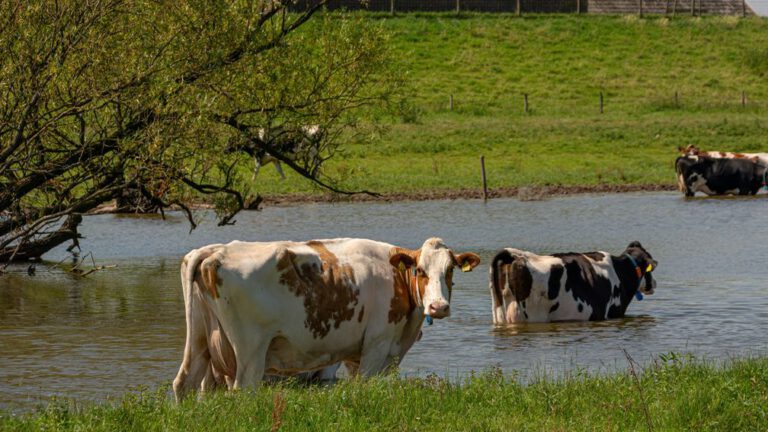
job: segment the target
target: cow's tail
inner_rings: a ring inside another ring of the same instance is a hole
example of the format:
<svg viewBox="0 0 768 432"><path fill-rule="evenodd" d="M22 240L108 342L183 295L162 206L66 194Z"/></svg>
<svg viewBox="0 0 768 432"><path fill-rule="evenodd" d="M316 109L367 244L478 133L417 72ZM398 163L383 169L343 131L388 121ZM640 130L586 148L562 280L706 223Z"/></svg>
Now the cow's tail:
<svg viewBox="0 0 768 432"><path fill-rule="evenodd" d="M506 270L505 268L516 259L509 250L503 249L496 254L493 259L490 266L489 288L492 296L492 306L493 320L494 324L504 324L506 321L506 317L503 294L502 293L504 285L507 279Z"/></svg>
<svg viewBox="0 0 768 432"><path fill-rule="evenodd" d="M210 271L218 267L207 265L207 260L215 253L216 248L208 246L200 249L193 250L184 257L180 268L180 272L185 309L186 327L186 340L181 368L173 386L177 401L181 399L187 391L198 388L203 377L199 372L201 368L196 363L195 352L205 348L198 346L201 340L207 340L208 332L205 311L206 305L202 304L202 296L196 291L204 289L210 290L208 280L216 281L216 275ZM217 259L212 260L218 264ZM194 287L196 282L199 287ZM217 289L214 284L213 289Z"/></svg>

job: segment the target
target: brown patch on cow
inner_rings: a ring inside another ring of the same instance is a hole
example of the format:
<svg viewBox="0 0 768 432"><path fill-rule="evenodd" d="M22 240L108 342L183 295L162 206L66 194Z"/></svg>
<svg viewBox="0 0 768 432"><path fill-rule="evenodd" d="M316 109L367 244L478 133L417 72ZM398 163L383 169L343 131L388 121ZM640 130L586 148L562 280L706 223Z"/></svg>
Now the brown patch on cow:
<svg viewBox="0 0 768 432"><path fill-rule="evenodd" d="M364 305L363 305L360 310L359 314L358 315L358 322L362 322L362 321L364 314Z"/></svg>
<svg viewBox="0 0 768 432"><path fill-rule="evenodd" d="M410 314L416 306L416 303L410 292L408 280L412 281L416 280L410 276L410 269L399 270L393 267L394 287L393 296L390 303L390 309L388 313L388 323L397 323Z"/></svg>
<svg viewBox="0 0 768 432"><path fill-rule="evenodd" d="M532 276L524 261L519 259L508 265L507 276L510 290L516 301L520 302L525 300L529 297L532 290Z"/></svg>
<svg viewBox="0 0 768 432"><path fill-rule="evenodd" d="M220 298L217 288L218 285L221 285L222 281L218 276L218 268L220 267L221 263L216 256L211 256L203 260L200 266L200 274L202 278L203 285L209 292L214 299Z"/></svg>
<svg viewBox="0 0 768 432"><path fill-rule="evenodd" d="M314 263L302 263L297 266L296 254L287 250L283 251L278 258L277 268L281 273L279 281L297 296L304 297L304 307L306 312L305 327L311 331L314 338L324 338L332 328L338 329L342 322L351 321L354 317L355 307L358 303L359 289L354 289L355 283L355 276L352 267L347 264L340 264L338 257L328 250L326 246L320 242L311 241L306 244L317 253L321 262L321 267Z"/></svg>
<svg viewBox="0 0 768 432"><path fill-rule="evenodd" d="M418 269L414 274L420 256L421 250L414 250L395 247L390 250L390 257L402 254L409 256L413 261L413 265L409 267L402 267L391 261L394 281L393 294L388 315L388 323L397 323L409 315L418 305L418 299L423 298L425 289L429 282L428 276Z"/></svg>

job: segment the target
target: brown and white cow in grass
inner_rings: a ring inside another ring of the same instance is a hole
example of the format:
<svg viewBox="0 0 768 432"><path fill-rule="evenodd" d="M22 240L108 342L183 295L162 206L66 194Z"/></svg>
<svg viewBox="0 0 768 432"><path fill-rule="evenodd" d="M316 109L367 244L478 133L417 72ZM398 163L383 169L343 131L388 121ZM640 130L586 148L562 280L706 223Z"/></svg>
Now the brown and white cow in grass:
<svg viewBox="0 0 768 432"><path fill-rule="evenodd" d="M642 298L642 294L652 294L656 284L651 273L658 264L639 242L632 242L621 255L615 256L605 252L569 253L542 255L511 248L504 249L497 253L490 266L490 286L494 324L525 322L574 321L601 320L622 317L633 298Z"/></svg>
<svg viewBox="0 0 768 432"><path fill-rule="evenodd" d="M703 151L694 145L688 145L688 146L679 148L679 149L683 156L696 156L727 159L746 159L756 163L768 164L768 153L752 153L732 152L710 151Z"/></svg>
<svg viewBox="0 0 768 432"><path fill-rule="evenodd" d="M329 368L343 361L352 374L372 375L397 365L418 338L425 317L442 318L450 315L450 300L455 266L467 272L479 264L479 257L473 253L454 254L439 238L427 239L419 250L411 250L376 241L361 239L338 239L303 242L232 243L212 245L192 251L185 256L181 269L187 324L187 335L182 364L173 385L177 401L192 389L207 390L222 385L232 388L254 388L266 375L292 375Z"/></svg>

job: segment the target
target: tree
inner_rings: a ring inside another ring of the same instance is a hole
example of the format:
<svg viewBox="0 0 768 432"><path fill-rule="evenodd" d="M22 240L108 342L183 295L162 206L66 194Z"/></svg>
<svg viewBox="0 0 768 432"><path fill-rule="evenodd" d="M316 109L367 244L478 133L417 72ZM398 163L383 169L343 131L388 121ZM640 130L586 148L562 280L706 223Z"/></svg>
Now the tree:
<svg viewBox="0 0 768 432"><path fill-rule="evenodd" d="M254 154L267 152L310 181L335 192L348 193L322 174L318 166L336 153L343 140L358 123L362 108L373 105L397 106L401 84L385 34L378 26L365 24L353 15L318 13L327 0L305 2L188 0L173 2L105 0L19 1L0 4L0 123L0 262L36 259L52 248L71 240L76 247L81 214L131 190L162 210L175 205L185 211L194 229L196 223L189 205L204 200L215 203L220 224L231 224L236 213L260 198L250 196L248 175ZM319 125L323 132L312 149L302 148L296 157L285 152L264 130L295 130L305 125Z"/></svg>

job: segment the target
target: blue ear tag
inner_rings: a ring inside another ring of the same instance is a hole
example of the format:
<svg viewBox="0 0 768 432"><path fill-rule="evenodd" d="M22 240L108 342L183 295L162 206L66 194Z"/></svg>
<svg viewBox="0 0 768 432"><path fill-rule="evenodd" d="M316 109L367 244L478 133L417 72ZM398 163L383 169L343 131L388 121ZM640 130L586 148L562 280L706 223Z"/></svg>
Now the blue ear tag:
<svg viewBox="0 0 768 432"><path fill-rule="evenodd" d="M427 324L431 326L433 323L433 318L427 314L426 319Z"/></svg>
<svg viewBox="0 0 768 432"><path fill-rule="evenodd" d="M635 296L638 301L642 301L644 297L643 298L643 294L638 290L637 292L636 290Z"/></svg>

